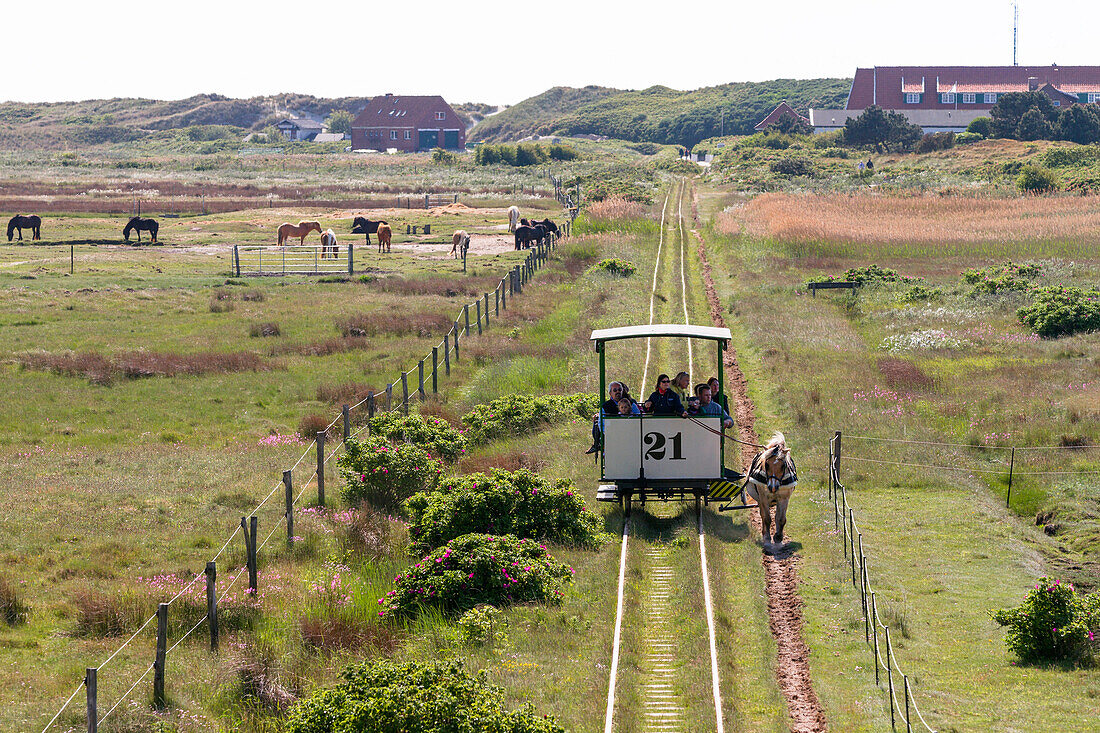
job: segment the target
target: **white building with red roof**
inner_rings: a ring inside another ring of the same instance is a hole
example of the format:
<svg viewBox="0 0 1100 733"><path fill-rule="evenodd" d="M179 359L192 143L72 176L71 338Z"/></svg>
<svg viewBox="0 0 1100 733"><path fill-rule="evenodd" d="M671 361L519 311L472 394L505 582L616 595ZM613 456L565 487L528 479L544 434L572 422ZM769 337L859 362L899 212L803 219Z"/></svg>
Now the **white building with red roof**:
<svg viewBox="0 0 1100 733"><path fill-rule="evenodd" d="M859 116L868 107L874 105L906 115L912 123L921 125L926 132L963 130L974 118L987 115L1000 96L1009 92L1038 91L1050 97L1055 107L1100 102L1100 66L1078 66L1065 67L1053 66L904 66L857 68L845 109L840 110L810 109L810 122L818 132L843 127L847 118Z"/></svg>

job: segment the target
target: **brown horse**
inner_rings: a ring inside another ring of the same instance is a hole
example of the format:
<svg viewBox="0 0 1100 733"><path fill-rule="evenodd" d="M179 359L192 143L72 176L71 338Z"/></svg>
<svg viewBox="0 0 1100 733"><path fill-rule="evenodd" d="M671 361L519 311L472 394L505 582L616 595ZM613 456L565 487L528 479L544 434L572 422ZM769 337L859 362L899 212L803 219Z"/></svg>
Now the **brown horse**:
<svg viewBox="0 0 1100 733"><path fill-rule="evenodd" d="M458 230L454 232L452 240L453 244L451 252L457 260L460 256L464 258L470 245L470 236L465 230Z"/></svg>
<svg viewBox="0 0 1100 733"><path fill-rule="evenodd" d="M338 241L334 231L328 228L321 236L322 249L321 252L321 260L330 257L337 260L339 251L338 248Z"/></svg>
<svg viewBox="0 0 1100 733"><path fill-rule="evenodd" d="M776 531L774 537L774 543L782 543L788 502L797 482L797 473L783 434L777 431L762 451L753 458L749 471L746 493L757 501L762 525L763 540L766 547L772 541L771 528L771 507L775 506Z"/></svg>
<svg viewBox="0 0 1100 733"><path fill-rule="evenodd" d="M315 231L320 234L322 230L318 222L314 222L301 221L297 226L289 223L284 223L278 227L278 244L281 246L285 244L288 239L295 236L300 238L300 244L304 244L304 238L313 231Z"/></svg>
<svg viewBox="0 0 1100 733"><path fill-rule="evenodd" d="M390 252L392 233L391 227L387 224L380 224L377 230L378 252Z"/></svg>

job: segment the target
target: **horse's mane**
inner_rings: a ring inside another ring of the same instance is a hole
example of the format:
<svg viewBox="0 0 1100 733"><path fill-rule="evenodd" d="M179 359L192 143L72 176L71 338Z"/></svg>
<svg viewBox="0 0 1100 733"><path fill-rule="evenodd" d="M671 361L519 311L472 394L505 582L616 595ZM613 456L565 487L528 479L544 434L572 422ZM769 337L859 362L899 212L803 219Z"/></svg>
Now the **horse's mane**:
<svg viewBox="0 0 1100 733"><path fill-rule="evenodd" d="M20 216L18 215L11 218L9 221L7 228L7 234L10 240L13 233L16 228Z"/></svg>
<svg viewBox="0 0 1100 733"><path fill-rule="evenodd" d="M785 436L777 430L769 440L765 446L764 453L766 457L771 457L776 451L783 452L788 450L785 440Z"/></svg>

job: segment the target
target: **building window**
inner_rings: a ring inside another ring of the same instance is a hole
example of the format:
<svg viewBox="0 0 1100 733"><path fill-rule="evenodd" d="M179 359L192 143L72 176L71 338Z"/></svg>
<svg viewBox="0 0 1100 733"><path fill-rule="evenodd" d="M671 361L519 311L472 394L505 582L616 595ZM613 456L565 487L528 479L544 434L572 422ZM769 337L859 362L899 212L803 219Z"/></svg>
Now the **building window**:
<svg viewBox="0 0 1100 733"><path fill-rule="evenodd" d="M984 93L984 102L987 104L993 104L997 103L997 99L998 95L997 93Z"/></svg>
<svg viewBox="0 0 1100 733"><path fill-rule="evenodd" d="M1088 103L1095 103L1100 102L1100 93L1096 92L1089 92L1087 96Z"/></svg>
<svg viewBox="0 0 1100 733"><path fill-rule="evenodd" d="M976 103L976 93L962 93L962 103L967 104L972 104Z"/></svg>
<svg viewBox="0 0 1100 733"><path fill-rule="evenodd" d="M412 137L411 130L405 130L404 133L404 139L407 140L411 140Z"/></svg>
<svg viewBox="0 0 1100 733"><path fill-rule="evenodd" d="M398 131L396 130L391 130L390 133L390 139L393 140L397 140L398 138Z"/></svg>
<svg viewBox="0 0 1100 733"><path fill-rule="evenodd" d="M436 120L444 120L445 118L445 112L436 112Z"/></svg>
<svg viewBox="0 0 1100 733"><path fill-rule="evenodd" d="M1054 107L1060 107L1060 102L1059 100L1055 100L1052 102Z"/></svg>
<svg viewBox="0 0 1100 733"><path fill-rule="evenodd" d="M946 104L954 104L956 100L955 97L956 97L955 93L941 93L941 103Z"/></svg>
<svg viewBox="0 0 1100 733"><path fill-rule="evenodd" d="M918 93L906 93L905 98L905 102L908 104L919 104L921 95Z"/></svg>

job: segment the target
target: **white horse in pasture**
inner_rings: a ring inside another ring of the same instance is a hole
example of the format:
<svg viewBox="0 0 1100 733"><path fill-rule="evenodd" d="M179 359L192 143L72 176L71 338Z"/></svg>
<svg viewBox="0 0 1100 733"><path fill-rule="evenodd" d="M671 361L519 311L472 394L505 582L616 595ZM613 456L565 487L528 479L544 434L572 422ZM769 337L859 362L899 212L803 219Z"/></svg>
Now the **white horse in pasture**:
<svg viewBox="0 0 1100 733"><path fill-rule="evenodd" d="M514 205L508 208L509 226L509 232L513 234L519 225L520 217L520 211L518 207Z"/></svg>
<svg viewBox="0 0 1100 733"><path fill-rule="evenodd" d="M338 241L335 232L330 228L321 234L321 243L322 247L321 254L323 260L331 255L332 260L338 258Z"/></svg>
<svg viewBox="0 0 1100 733"><path fill-rule="evenodd" d="M453 244L451 253L455 258L464 257L470 245L470 235L464 230L455 230L452 240Z"/></svg>
<svg viewBox="0 0 1100 733"><path fill-rule="evenodd" d="M746 493L754 499L758 504L762 527L763 539L766 547L772 540L771 529L771 507L775 506L776 531L774 537L774 543L782 543L788 502L797 482L796 468L782 432L776 432L761 452L756 454L750 466Z"/></svg>

